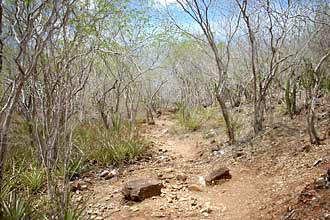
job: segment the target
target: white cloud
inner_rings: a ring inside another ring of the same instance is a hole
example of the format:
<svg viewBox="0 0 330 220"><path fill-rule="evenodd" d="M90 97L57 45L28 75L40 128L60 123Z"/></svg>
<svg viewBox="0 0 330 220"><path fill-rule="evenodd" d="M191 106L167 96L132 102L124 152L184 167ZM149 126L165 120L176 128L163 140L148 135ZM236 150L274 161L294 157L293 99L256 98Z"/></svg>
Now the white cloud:
<svg viewBox="0 0 330 220"><path fill-rule="evenodd" d="M172 4L177 4L177 0L155 0L155 2L163 6L164 6Z"/></svg>

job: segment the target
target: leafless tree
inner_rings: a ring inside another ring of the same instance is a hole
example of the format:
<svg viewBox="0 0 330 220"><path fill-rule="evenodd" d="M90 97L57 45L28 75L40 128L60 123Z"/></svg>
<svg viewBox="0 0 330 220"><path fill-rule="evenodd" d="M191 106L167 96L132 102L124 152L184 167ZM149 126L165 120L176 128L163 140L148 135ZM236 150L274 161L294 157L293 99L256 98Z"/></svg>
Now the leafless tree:
<svg viewBox="0 0 330 220"><path fill-rule="evenodd" d="M287 60L295 54L291 53L282 53L286 38L294 23L290 22L292 5L291 0L285 7L281 7L278 10L276 4L268 0L262 1L258 1L257 5L254 7L253 3L246 0L235 0L240 10L247 29L250 47L250 58L253 81L253 92L254 114L253 123L254 133L257 134L263 129L263 123L266 106L266 97L270 87L276 75L287 70L289 66L281 68L281 65ZM258 32L262 34L260 38L258 38ZM265 42L265 47L262 46L262 42ZM262 48L267 52L263 54ZM264 28L266 32L262 32ZM265 18L267 19L261 19L261 17Z"/></svg>
<svg viewBox="0 0 330 220"><path fill-rule="evenodd" d="M226 65L226 62L223 57L221 57L211 25L209 17L210 15L210 8L213 2L212 0L203 0L199 1L195 0L177 0L178 3L186 14L187 14L198 24L206 38L207 42L211 49L213 53L217 69L218 77L217 82L215 86L215 95L218 102L221 108L223 117L225 121L228 138L231 143L235 142L235 136L233 124L232 124L229 111L226 103L226 99L224 93L226 87L227 69L228 65ZM230 55L226 58L230 59Z"/></svg>
<svg viewBox="0 0 330 220"><path fill-rule="evenodd" d="M13 35L13 39L18 48L13 59L16 65L15 74L10 76L6 79L8 87L3 94L2 100L3 100L0 112L0 121L1 125L0 138L0 182L3 177L3 172L5 167L8 144L8 130L10 126L13 114L21 95L23 89L36 71L38 62L46 43L52 35L54 30L59 27L58 13L60 9L60 2L42 1L30 2L20 1L16 1L12 7L8 8L2 5L2 15L8 22L10 26L10 31ZM7 56L8 61L12 59Z"/></svg>

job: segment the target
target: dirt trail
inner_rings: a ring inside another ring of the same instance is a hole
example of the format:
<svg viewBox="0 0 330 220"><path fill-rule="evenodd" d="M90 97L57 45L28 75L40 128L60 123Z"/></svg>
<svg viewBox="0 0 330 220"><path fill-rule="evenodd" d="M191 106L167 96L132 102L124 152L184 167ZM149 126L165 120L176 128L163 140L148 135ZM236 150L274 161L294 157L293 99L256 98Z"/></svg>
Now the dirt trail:
<svg viewBox="0 0 330 220"><path fill-rule="evenodd" d="M265 200L264 184L268 181L265 177L258 176L254 171L238 165L232 165L220 159L212 159L205 161L199 158L200 146L206 141L201 133L197 132L183 135L171 135L169 131L176 122L167 116L163 116L156 120L156 124L152 126L148 126L144 135L154 142L154 146L164 153L159 160L138 165L124 174L118 181L110 181L102 180L93 185L92 205L89 208L89 212L102 217L98 219L114 219L118 220L125 219L192 219L255 220L259 218L264 219L259 214L263 207ZM165 187L162 197L157 197L145 200L140 203L124 203L120 191L124 182L133 179L146 177L158 178L162 177ZM227 182L220 185L212 186L204 186L200 184L200 179L208 173L214 167L224 165L229 166L233 178ZM179 182L175 177L179 174L185 174L188 178L185 183ZM194 184L201 188L201 192L189 191L188 186Z"/></svg>
<svg viewBox="0 0 330 220"><path fill-rule="evenodd" d="M200 199L214 207L218 211L214 219L221 216L221 219L249 219L249 216L258 210L263 208L263 193L262 191L263 187L267 181L264 177L257 176L256 173L248 169L240 167L232 167L231 170L233 177L230 181L225 183L220 186L205 188L205 191L198 194ZM167 133L168 129L175 124L172 120L168 118L162 118L157 121L157 125L146 134L154 140L152 141L163 143L162 147L167 150L183 159L183 161L191 160L197 157L198 150L196 147L204 141L202 135L196 132L188 135L174 137ZM201 169L201 167L191 164L188 168L188 170L193 169ZM251 216L251 220L255 218L255 216Z"/></svg>
<svg viewBox="0 0 330 220"><path fill-rule="evenodd" d="M194 159L197 152L197 148L196 148L202 139L201 135L197 133L195 134L188 134L181 136L170 135L170 130L172 126L175 126L175 121L174 121L168 117L162 117L156 121L156 125L152 127L147 129L145 135L150 139L158 146L162 146L162 148L168 151L173 155L178 156L185 159L185 160Z"/></svg>

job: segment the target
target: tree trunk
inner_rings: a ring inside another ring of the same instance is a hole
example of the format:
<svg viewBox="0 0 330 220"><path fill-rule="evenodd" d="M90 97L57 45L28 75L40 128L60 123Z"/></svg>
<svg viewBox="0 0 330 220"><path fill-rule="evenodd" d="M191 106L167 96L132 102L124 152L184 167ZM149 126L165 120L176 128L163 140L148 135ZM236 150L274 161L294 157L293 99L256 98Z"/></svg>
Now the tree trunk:
<svg viewBox="0 0 330 220"><path fill-rule="evenodd" d="M3 176L6 164L6 156L8 145L8 135L9 123L10 119L8 118L6 118L1 129L0 134L0 190L1 190L3 183Z"/></svg>
<svg viewBox="0 0 330 220"><path fill-rule="evenodd" d="M144 108L146 108L146 115L147 119L146 120L147 124L152 125L156 124L155 123L153 115L152 108L151 109L150 105L148 105Z"/></svg>
<svg viewBox="0 0 330 220"><path fill-rule="evenodd" d="M253 123L254 133L256 136L261 130L262 132L263 126L263 122L265 107L265 98L262 96L260 96L260 99L256 100L258 101L254 103L254 119Z"/></svg>
<svg viewBox="0 0 330 220"><path fill-rule="evenodd" d="M3 21L3 5L2 7L3 2L4 1L0 0L0 74L2 74L3 60L3 44L2 37L3 37L2 35L3 30L2 32Z"/></svg>
<svg viewBox="0 0 330 220"><path fill-rule="evenodd" d="M315 126L315 107L316 97L312 95L309 97L310 101L308 107L307 123L308 129L308 133L310 137L310 141L312 144L316 144L319 145L321 140L318 135Z"/></svg>
<svg viewBox="0 0 330 220"><path fill-rule="evenodd" d="M13 113L16 106L17 101L20 97L20 93L24 85L24 81L21 81L17 86L13 85L12 91L8 98L8 106L0 115L1 130L0 131L0 190L1 192L1 187L3 183L3 177L6 165L6 156L8 148L8 136L9 128L10 126Z"/></svg>
<svg viewBox="0 0 330 220"><path fill-rule="evenodd" d="M225 102L223 98L220 94L217 94L216 97L219 104L221 108L222 114L226 124L227 133L229 140L229 141L231 144L235 142L235 138L234 129L231 122L229 114L228 109Z"/></svg>

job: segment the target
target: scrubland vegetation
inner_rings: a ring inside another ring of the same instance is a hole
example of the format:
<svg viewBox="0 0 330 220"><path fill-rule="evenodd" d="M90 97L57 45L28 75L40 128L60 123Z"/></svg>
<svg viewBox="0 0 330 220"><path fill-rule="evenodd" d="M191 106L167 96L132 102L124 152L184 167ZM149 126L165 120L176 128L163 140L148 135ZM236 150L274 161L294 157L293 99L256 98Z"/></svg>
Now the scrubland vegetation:
<svg viewBox="0 0 330 220"><path fill-rule="evenodd" d="M225 1L199 0L180 0L174 1L120 0L0 0L0 7L0 219L13 220L38 219L57 219L70 220L85 219L84 204L72 203L69 184L71 180L96 167L113 165L118 166L138 160L151 144L140 132L143 123L153 124L155 118L168 110L172 111L177 123L169 132L173 134L195 131L202 128L221 128L231 145L262 135L265 127L264 121L275 113L288 114L293 121L298 114L304 114L311 144L319 145L329 136L318 133L318 99L328 97L330 92L330 1L237 0ZM242 132L242 127L247 128L248 132Z"/></svg>

